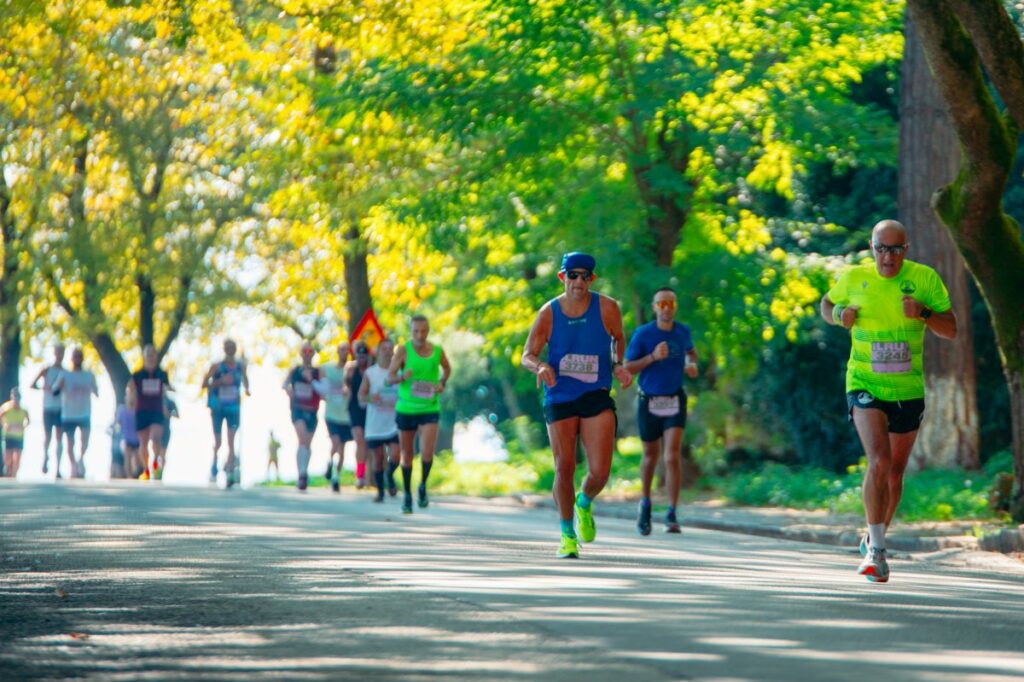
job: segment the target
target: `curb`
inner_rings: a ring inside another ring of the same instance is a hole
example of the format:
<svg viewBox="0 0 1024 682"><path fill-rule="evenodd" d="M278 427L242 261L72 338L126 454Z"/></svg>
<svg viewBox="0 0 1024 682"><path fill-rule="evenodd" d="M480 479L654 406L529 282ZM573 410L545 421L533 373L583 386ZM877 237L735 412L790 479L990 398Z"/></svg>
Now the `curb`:
<svg viewBox="0 0 1024 682"><path fill-rule="evenodd" d="M836 546L856 547L862 533L858 527L823 527L805 524L782 525L734 521L689 514L684 513L680 519L680 524L687 527ZM965 535L939 535L919 536L902 534L898 531L886 538L888 547L898 551L923 553L954 549L1008 553L1024 552L1024 525L1017 528L1005 529L980 537ZM629 520L635 518L635 511L621 506L596 506L594 515ZM525 507L555 509L554 500L532 495L515 495L510 498Z"/></svg>

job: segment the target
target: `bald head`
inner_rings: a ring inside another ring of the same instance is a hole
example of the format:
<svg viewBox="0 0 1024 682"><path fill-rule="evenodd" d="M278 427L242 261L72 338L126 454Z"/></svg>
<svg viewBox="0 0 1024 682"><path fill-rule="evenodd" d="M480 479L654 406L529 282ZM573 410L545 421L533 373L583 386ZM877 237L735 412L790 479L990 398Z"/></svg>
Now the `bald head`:
<svg viewBox="0 0 1024 682"><path fill-rule="evenodd" d="M875 243L906 243L906 231L904 226L896 220L887 219L879 222L873 227L872 234L872 241Z"/></svg>

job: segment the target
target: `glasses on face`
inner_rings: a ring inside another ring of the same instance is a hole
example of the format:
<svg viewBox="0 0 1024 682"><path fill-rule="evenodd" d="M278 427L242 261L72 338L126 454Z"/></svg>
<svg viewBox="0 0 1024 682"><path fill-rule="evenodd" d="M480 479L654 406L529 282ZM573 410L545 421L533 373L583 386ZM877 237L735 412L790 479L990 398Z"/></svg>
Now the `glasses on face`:
<svg viewBox="0 0 1024 682"><path fill-rule="evenodd" d="M593 277L592 273L588 271L566 271L566 277L571 280L575 280L581 278L585 281L591 281Z"/></svg>
<svg viewBox="0 0 1024 682"><path fill-rule="evenodd" d="M655 302L655 306L660 309L665 310L671 309L675 309L677 304L674 300L664 300Z"/></svg>
<svg viewBox="0 0 1024 682"><path fill-rule="evenodd" d="M873 247L876 252L883 254L901 255L907 250L907 244L901 244L889 245L878 243L873 243Z"/></svg>

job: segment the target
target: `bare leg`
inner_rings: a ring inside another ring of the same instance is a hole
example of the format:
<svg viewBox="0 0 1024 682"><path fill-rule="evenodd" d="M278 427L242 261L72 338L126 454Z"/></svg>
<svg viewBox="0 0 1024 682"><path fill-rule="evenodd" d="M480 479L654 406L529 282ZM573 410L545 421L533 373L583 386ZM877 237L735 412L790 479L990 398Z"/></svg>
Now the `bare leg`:
<svg viewBox="0 0 1024 682"><path fill-rule="evenodd" d="M674 427L666 430L664 436L664 452L666 467L666 484L669 496L670 504L673 508L677 507L681 483L681 448L684 429L680 427Z"/></svg>
<svg viewBox="0 0 1024 682"><path fill-rule="evenodd" d="M904 477L905 472L918 432L916 430L910 433L896 434L889 434L889 439L892 462L888 482L889 497L885 521L887 528L890 526L896 510L902 498Z"/></svg>
<svg viewBox="0 0 1024 682"><path fill-rule="evenodd" d="M581 489L587 497L593 499L601 492L607 483L610 472L613 450L616 419L613 410L607 410L596 416L580 420L580 435L584 448L588 465L588 471L582 482Z"/></svg>
<svg viewBox="0 0 1024 682"><path fill-rule="evenodd" d="M574 478L576 464L575 460L576 444L581 420L577 417L570 417L546 425L553 452L555 474L552 493L558 507L560 519L564 521L571 521L573 517L573 509L575 494L575 485Z"/></svg>
<svg viewBox="0 0 1024 682"><path fill-rule="evenodd" d="M642 456L641 467L642 496L645 498L650 498L653 478L658 460L660 456L661 446L663 438L655 441L642 441L643 452Z"/></svg>
<svg viewBox="0 0 1024 682"><path fill-rule="evenodd" d="M867 524L880 524L885 523L889 505L889 478L892 467L892 459L888 434L888 419L883 411L876 409L864 409L854 406L853 411L854 423L864 449L868 462L863 485L863 498Z"/></svg>

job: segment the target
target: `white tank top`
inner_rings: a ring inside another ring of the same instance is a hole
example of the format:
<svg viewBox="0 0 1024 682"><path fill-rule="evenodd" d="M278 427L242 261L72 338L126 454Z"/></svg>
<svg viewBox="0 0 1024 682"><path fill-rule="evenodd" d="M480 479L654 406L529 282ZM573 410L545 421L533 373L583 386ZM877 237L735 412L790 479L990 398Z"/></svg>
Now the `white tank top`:
<svg viewBox="0 0 1024 682"><path fill-rule="evenodd" d="M60 395L53 395L53 388L64 369L52 366L47 367L43 379L43 405L44 411L61 411L62 405L62 400Z"/></svg>
<svg viewBox="0 0 1024 682"><path fill-rule="evenodd" d="M369 392L367 398L367 413L364 431L366 440L382 440L397 435L397 431L395 406L398 398L398 385L388 386L385 381L388 374L388 370L376 364L365 371L364 380L369 382ZM375 405L372 398L376 395L380 396L387 405Z"/></svg>

